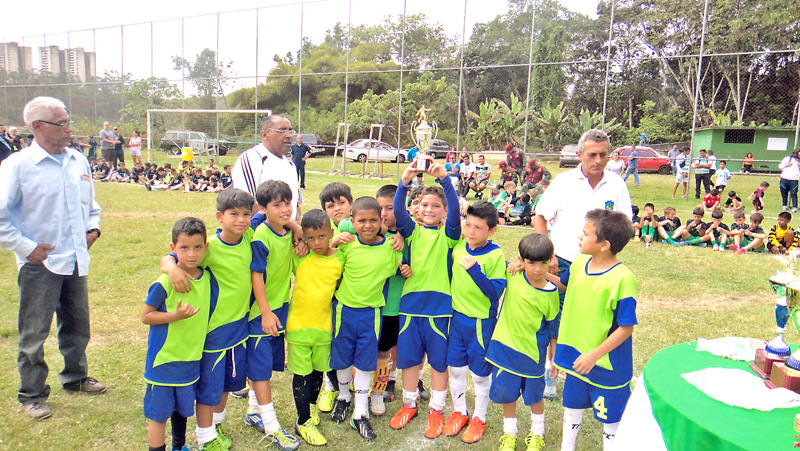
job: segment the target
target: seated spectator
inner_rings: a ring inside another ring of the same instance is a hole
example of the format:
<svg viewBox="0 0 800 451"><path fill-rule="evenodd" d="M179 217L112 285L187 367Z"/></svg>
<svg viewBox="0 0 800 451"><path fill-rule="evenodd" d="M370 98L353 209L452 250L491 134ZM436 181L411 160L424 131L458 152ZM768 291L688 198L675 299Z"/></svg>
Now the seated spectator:
<svg viewBox="0 0 800 451"><path fill-rule="evenodd" d="M498 196L493 199L492 203L498 211L498 216L499 224L504 225L508 220L506 213L513 207L510 201L516 196L516 187L515 183L511 181L507 181L504 185L504 190L500 192Z"/></svg>
<svg viewBox="0 0 800 451"><path fill-rule="evenodd" d="M174 190L178 189L182 187L184 178L182 172L178 171L175 169L171 169L168 183L167 190Z"/></svg>
<svg viewBox="0 0 800 451"><path fill-rule="evenodd" d="M532 212L531 197L527 192L518 197L514 197L511 201L512 207L508 212L509 225L531 225Z"/></svg>
<svg viewBox="0 0 800 451"><path fill-rule="evenodd" d="M474 176L469 185L470 189L475 192L475 199L483 199L483 192L489 183L489 179L491 176L491 166L485 162L485 155L478 155L476 164L475 165L475 171Z"/></svg>
<svg viewBox="0 0 800 451"><path fill-rule="evenodd" d="M209 163L207 167L207 169L209 169L213 171L216 170L218 170L218 168L215 164L215 163L214 159L209 159Z"/></svg>
<svg viewBox="0 0 800 451"><path fill-rule="evenodd" d="M130 179L130 170L126 166L124 162L119 162L117 169L111 171L109 175L105 181L109 181L128 182Z"/></svg>
<svg viewBox="0 0 800 451"><path fill-rule="evenodd" d="M226 165L222 168L224 172L220 175L220 182L223 189L226 189L231 186L232 182L232 169L231 165Z"/></svg>
<svg viewBox="0 0 800 451"><path fill-rule="evenodd" d="M703 199L703 203L699 206L703 208L705 212L711 212L720 209L721 201L721 196L720 191L713 187L709 193L705 194Z"/></svg>
<svg viewBox="0 0 800 451"><path fill-rule="evenodd" d="M500 181L497 185L498 189L503 189L507 182L513 182L515 186L519 184L519 178L517 172L513 171L508 164L504 161L500 161L498 165L500 172Z"/></svg>
<svg viewBox="0 0 800 451"><path fill-rule="evenodd" d="M110 167L104 159L100 158L97 161L96 169L97 170L93 169L93 178L99 180L105 180L108 176L110 171Z"/></svg>
<svg viewBox="0 0 800 451"><path fill-rule="evenodd" d="M531 156L527 163L525 170L524 180L521 186L521 192L526 193L532 189L536 189L537 191L541 191L541 183L544 181L549 182L551 178L550 172L542 165L537 163L534 156Z"/></svg>
<svg viewBox="0 0 800 451"><path fill-rule="evenodd" d="M744 212L744 205L741 200L741 198L737 196L735 191L732 190L728 192L728 198L725 203L724 212L734 214L734 215L738 212Z"/></svg>
<svg viewBox="0 0 800 451"><path fill-rule="evenodd" d="M728 236L727 232L729 231L728 226L722 223L723 213L721 210L714 210L711 215L713 221L708 225L704 241L710 241L714 251L724 251L726 248L726 243Z"/></svg>
<svg viewBox="0 0 800 451"><path fill-rule="evenodd" d="M636 237L638 235L636 230L640 223L641 219L639 216L640 208L636 205L632 205L632 215L631 219L633 228L633 237Z"/></svg>
<svg viewBox="0 0 800 451"><path fill-rule="evenodd" d="M673 245L677 245L700 244L701 240L700 239L705 233L707 228L705 223L702 221L704 214L704 209L700 207L696 207L693 211L693 220L677 228L672 237L673 239Z"/></svg>
<svg viewBox="0 0 800 451"><path fill-rule="evenodd" d="M209 180L209 187L210 187L209 191L213 193L218 193L224 190L220 180L221 174L219 170L214 170Z"/></svg>
<svg viewBox="0 0 800 451"><path fill-rule="evenodd" d="M767 243L767 249L774 254L785 254L789 251L794 250L797 246L797 237L794 228L789 225L792 218L791 212L783 211L778 214L778 219L777 224L772 227L769 233Z"/></svg>
<svg viewBox="0 0 800 451"><path fill-rule="evenodd" d="M476 165L471 162L469 153L463 152L462 155L462 160L460 164L460 185L461 183L460 192L465 197L469 192L470 186L475 180Z"/></svg>
<svg viewBox="0 0 800 451"><path fill-rule="evenodd" d="M445 169L452 184L455 189L459 190L460 175L459 177L460 166L457 162L457 153L452 151L447 154L447 161L445 164Z"/></svg>
<svg viewBox="0 0 800 451"><path fill-rule="evenodd" d="M674 241L672 237L677 228L681 226L681 221L676 215L676 209L671 206L666 206L664 209L664 216L657 219L657 231L662 240L670 244Z"/></svg>
<svg viewBox="0 0 800 451"><path fill-rule="evenodd" d="M156 172L153 178L145 187L149 190L166 190L169 186L169 182L172 177L166 173L165 167L159 167Z"/></svg>
<svg viewBox="0 0 800 451"><path fill-rule="evenodd" d="M653 203L646 203L644 207L644 212L638 224L634 224L634 241L638 241L642 237L646 235L655 236L655 233L657 218L654 213L655 208Z"/></svg>
<svg viewBox="0 0 800 451"><path fill-rule="evenodd" d="M750 215L750 219L748 228L744 229L741 234L734 238L735 243L732 249L736 250L737 254L742 254L748 251L755 252L762 252L766 249L765 242L768 236L760 226L763 221L763 215L757 212Z"/></svg>
<svg viewBox="0 0 800 451"><path fill-rule="evenodd" d="M131 170L130 179L131 183L142 183L147 180L144 175L146 170L140 161L135 162L133 170Z"/></svg>

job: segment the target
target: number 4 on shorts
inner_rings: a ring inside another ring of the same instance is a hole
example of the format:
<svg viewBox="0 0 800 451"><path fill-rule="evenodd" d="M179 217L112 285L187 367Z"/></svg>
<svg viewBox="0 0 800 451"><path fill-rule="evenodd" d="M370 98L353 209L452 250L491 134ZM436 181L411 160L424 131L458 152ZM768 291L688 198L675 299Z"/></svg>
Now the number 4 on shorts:
<svg viewBox="0 0 800 451"><path fill-rule="evenodd" d="M607 419L607 410L609 410L605 407L604 400L604 396L599 396L593 405L594 408L597 413L598 418Z"/></svg>

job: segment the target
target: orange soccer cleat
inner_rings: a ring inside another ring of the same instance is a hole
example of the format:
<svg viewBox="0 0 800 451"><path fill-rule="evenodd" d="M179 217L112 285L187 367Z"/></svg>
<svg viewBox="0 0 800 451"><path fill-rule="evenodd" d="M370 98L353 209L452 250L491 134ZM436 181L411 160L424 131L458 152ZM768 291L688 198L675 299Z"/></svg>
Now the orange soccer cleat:
<svg viewBox="0 0 800 451"><path fill-rule="evenodd" d="M427 422L425 429L425 437L432 439L436 438L441 435L444 429L444 425L445 421L444 414L440 411L434 409L430 409Z"/></svg>
<svg viewBox="0 0 800 451"><path fill-rule="evenodd" d="M475 443L479 441L483 436L486 429L486 424L482 420L477 417L473 417L470 421L468 427L461 436L462 441L469 444Z"/></svg>
<svg viewBox="0 0 800 451"><path fill-rule="evenodd" d="M390 427L393 429L401 429L407 425L413 418L417 416L418 411L418 407L412 407L408 404L403 404L403 405L398 413L394 415L390 422Z"/></svg>
<svg viewBox="0 0 800 451"><path fill-rule="evenodd" d="M466 425L469 420L468 416L456 411L451 414L448 418L445 425L443 433L448 437L452 437L458 434Z"/></svg>

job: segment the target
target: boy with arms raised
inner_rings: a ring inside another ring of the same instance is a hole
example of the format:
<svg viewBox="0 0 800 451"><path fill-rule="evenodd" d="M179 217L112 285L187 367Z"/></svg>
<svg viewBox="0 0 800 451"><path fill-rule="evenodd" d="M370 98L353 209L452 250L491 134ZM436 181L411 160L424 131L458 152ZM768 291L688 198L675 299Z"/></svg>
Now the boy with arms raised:
<svg viewBox="0 0 800 451"><path fill-rule="evenodd" d="M334 423L342 423L346 418L348 409L351 403L350 382L353 381L356 399L353 414L350 420L351 427L367 440L374 440L376 436L369 421L368 401L371 378L370 372L376 371L378 356L378 340L381 327L381 309L385 302L382 289L388 277L395 274L401 264L401 254L392 250L392 242L381 235L381 208L376 199L369 197L359 197L352 205L352 223L357 235L354 240L351 234L343 233L336 237L330 245L339 247L344 256L345 262L342 283L336 291L333 307L334 332L331 348L330 367L337 371L339 394L331 418Z"/></svg>
<svg viewBox="0 0 800 451"><path fill-rule="evenodd" d="M497 230L497 211L490 202L479 201L469 207L463 229L463 236L453 248L453 257L451 290L453 314L450 324L447 355L447 363L450 372L449 387L455 410L448 418L443 433L448 436L456 436L469 420L469 425L460 438L466 443L475 443L481 439L486 429L486 414L489 400L492 366L485 358L486 352L485 344L491 339L497 320L498 304L506 285L506 265L503 250L489 239ZM472 418L467 414L466 391L468 370L472 373L475 396L475 405Z"/></svg>
<svg viewBox="0 0 800 451"><path fill-rule="evenodd" d="M554 352L557 338L550 338L548 322L554 320L559 311L559 299L557 287L545 278L554 252L553 244L546 235L533 233L525 236L519 243L519 261L516 272L509 269L507 276L507 288L497 324L486 352L486 359L493 365L490 395L493 402L503 404L504 422L500 451L514 451L517 441L516 401L522 395L524 404L531 407L531 432L525 440L528 451L541 451L544 446L544 417L545 361L553 358L546 354L549 346L550 353ZM550 375L555 378L557 371L551 366Z"/></svg>
<svg viewBox="0 0 800 451"><path fill-rule="evenodd" d="M187 417L193 415L195 398L195 386L200 376L200 369L207 328L217 302L219 288L212 272L206 268L198 267L207 248L205 224L200 219L188 217L180 220L173 227L171 248L179 260L178 267L188 275L191 292L181 294L172 289L167 275L163 274L150 287L140 321L150 326L144 378L147 382L147 389L144 400L144 414L149 420L148 437L149 451L165 451L166 447L164 437L167 418L171 418L173 434L172 450L184 449Z"/></svg>
<svg viewBox="0 0 800 451"><path fill-rule="evenodd" d="M325 372L331 371L329 364L331 348L332 320L332 301L335 290L341 278L344 265L344 253L329 246L333 233L330 219L324 211L316 209L304 213L301 222L304 238L311 252L302 259L295 258L296 281L288 313L285 336L288 343L288 370L294 374L292 385L298 418L294 431L310 445L324 446L327 442L318 430L319 420L317 401Z"/></svg>
<svg viewBox="0 0 800 451"><path fill-rule="evenodd" d="M245 388L247 324L250 307L251 283L249 268L252 261L252 248L251 210L255 200L248 192L237 189L229 189L218 196L216 216L222 227L208 241L208 250L200 263L213 270L220 288L217 306L209 321L202 360L200 366L201 373L197 385L197 423L196 434L199 446L204 450L219 450L229 447L231 442L219 425L224 421L227 393ZM190 292L189 276L180 265L180 255L172 254L162 258L162 270L169 275L171 285L178 293Z"/></svg>
<svg viewBox="0 0 800 451"><path fill-rule="evenodd" d="M419 172L414 163L404 171L394 200L394 208L397 230L407 241L407 245L412 247L410 265L414 273L406 280L400 305L400 333L398 339L398 366L402 371L404 405L392 419L389 426L395 429L403 428L417 414L418 378L421 364L426 353L432 369L430 409L425 434L429 438L435 438L443 432L445 419L442 412L445 402L447 383L447 337L452 310L450 282L448 272L448 256L460 237L461 231L458 197L447 177L446 171L440 164L431 161L427 171L442 187L426 187L422 190L418 213L421 223L417 225L405 209L406 195L412 180Z"/></svg>
<svg viewBox="0 0 800 451"><path fill-rule="evenodd" d="M247 375L250 387L250 411L258 409L267 439L281 450L293 450L299 446L299 441L282 428L273 407L270 382L273 371L284 371L284 333L288 310L292 262L294 253L291 232L287 227L292 217L292 190L284 181L270 180L261 184L256 191L256 200L263 210L266 220L257 227L253 236L253 257L251 267L254 302L249 315L247 349Z"/></svg>
<svg viewBox="0 0 800 451"><path fill-rule="evenodd" d="M595 418L604 424L603 443L606 450L611 447L621 417L631 393L632 365L632 333L636 320L636 278L616 257L630 240L631 226L626 216L618 212L596 209L588 212L580 241L580 254L561 278L549 278L561 288L570 287L566 293L554 363L557 368L567 373L563 394L563 404L565 408L561 451L573 451L584 409L593 407Z"/></svg>

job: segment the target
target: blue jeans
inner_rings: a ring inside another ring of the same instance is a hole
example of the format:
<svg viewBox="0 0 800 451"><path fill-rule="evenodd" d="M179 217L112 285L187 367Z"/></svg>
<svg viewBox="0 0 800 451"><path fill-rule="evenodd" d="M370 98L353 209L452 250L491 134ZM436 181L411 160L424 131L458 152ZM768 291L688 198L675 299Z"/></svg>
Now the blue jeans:
<svg viewBox="0 0 800 451"><path fill-rule="evenodd" d="M791 207L797 208L798 204L798 181L781 178L780 181L780 190L782 201L782 206L788 206L787 200L791 199Z"/></svg>
<svg viewBox="0 0 800 451"><path fill-rule="evenodd" d="M639 186L640 185L638 169L638 166L635 166L629 165L623 178L625 182L631 173L633 173L634 174L635 186Z"/></svg>
<svg viewBox="0 0 800 451"><path fill-rule="evenodd" d="M19 335L18 370L21 378L18 399L24 405L47 400L51 389L46 383L49 368L45 362L43 345L49 334L54 312L57 320L57 338L59 350L64 358L64 368L59 375L62 385L80 381L87 376L88 366L85 351L89 341L90 335L87 277L78 275L77 266L72 275L59 275L51 272L42 264L27 263L19 270L18 281L20 292L20 305L18 321Z"/></svg>

